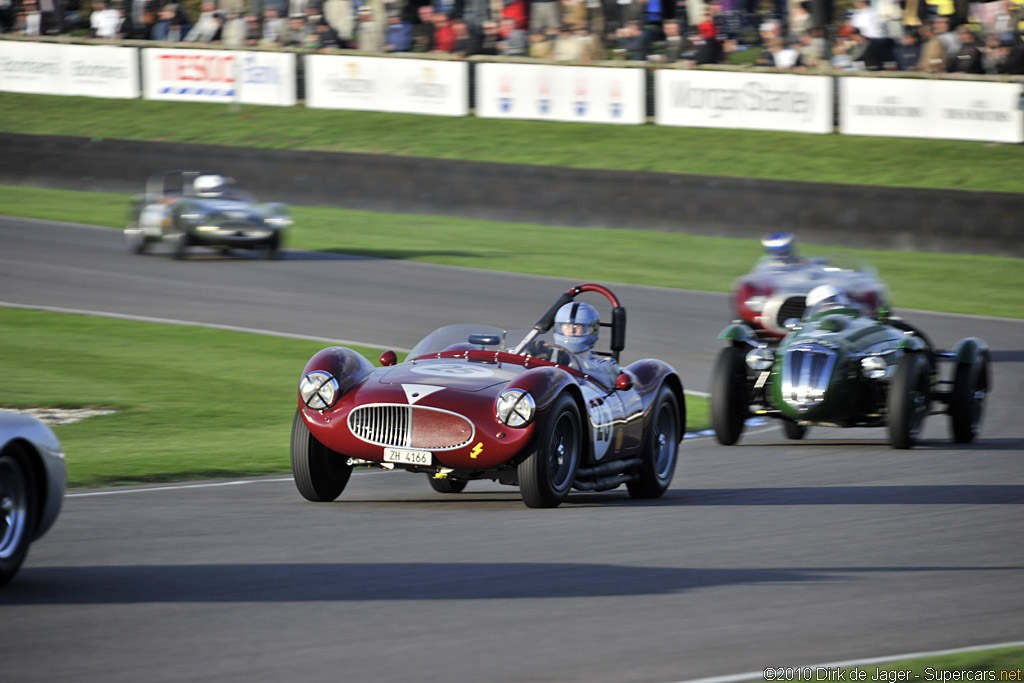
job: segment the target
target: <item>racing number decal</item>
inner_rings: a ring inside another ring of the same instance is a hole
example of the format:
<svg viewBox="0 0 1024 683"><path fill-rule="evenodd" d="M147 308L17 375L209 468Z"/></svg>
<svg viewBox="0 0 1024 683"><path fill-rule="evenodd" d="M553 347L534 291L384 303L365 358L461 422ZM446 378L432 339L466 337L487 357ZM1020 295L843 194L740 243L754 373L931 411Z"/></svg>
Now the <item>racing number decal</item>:
<svg viewBox="0 0 1024 683"><path fill-rule="evenodd" d="M458 363L428 363L411 368L412 372L429 375L467 378L472 377L477 378L494 376L494 372L489 368Z"/></svg>
<svg viewBox="0 0 1024 683"><path fill-rule="evenodd" d="M592 440L595 458L599 460L607 454L611 445L611 441L616 414L614 398L597 392L590 387L582 387L587 409L587 418L591 428Z"/></svg>

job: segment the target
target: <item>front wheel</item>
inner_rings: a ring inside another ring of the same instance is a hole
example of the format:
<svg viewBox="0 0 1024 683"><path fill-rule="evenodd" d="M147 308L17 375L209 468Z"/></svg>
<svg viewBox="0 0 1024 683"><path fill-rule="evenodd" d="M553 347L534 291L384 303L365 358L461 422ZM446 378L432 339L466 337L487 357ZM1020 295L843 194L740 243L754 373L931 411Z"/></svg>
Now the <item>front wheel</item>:
<svg viewBox="0 0 1024 683"><path fill-rule="evenodd" d="M18 446L10 446L0 457L0 587L10 581L18 571L26 556L34 533L36 510L34 476L26 454Z"/></svg>
<svg viewBox="0 0 1024 683"><path fill-rule="evenodd" d="M346 457L326 447L311 434L305 424L300 410L296 410L291 435L291 463L295 484L301 495L308 500L316 502L329 502L339 497L347 484L352 472L352 466L348 465Z"/></svg>
<svg viewBox="0 0 1024 683"><path fill-rule="evenodd" d="M807 427L791 421L783 420L783 426L784 432L787 439L795 440L799 440L803 439L807 431Z"/></svg>
<svg viewBox="0 0 1024 683"><path fill-rule="evenodd" d="M718 441L724 445L732 445L737 442L742 432L749 413L749 405L748 401L745 352L742 348L730 346L722 349L713 371L711 399L711 410L712 424Z"/></svg>
<svg viewBox="0 0 1024 683"><path fill-rule="evenodd" d="M988 389L988 370L986 358L973 362L959 362L956 368L950 405L951 429L953 438L956 443L971 443L979 432L983 416L984 402Z"/></svg>
<svg viewBox="0 0 1024 683"><path fill-rule="evenodd" d="M642 457L642 462L637 477L626 484L631 498L642 499L653 499L660 498L668 488L674 475L682 433L685 428L685 412L681 424L679 406L675 394L667 387L662 387L655 403Z"/></svg>
<svg viewBox="0 0 1024 683"><path fill-rule="evenodd" d="M426 475L432 488L438 493L451 494L460 493L466 488L467 480L461 479L454 479L450 477L441 478L437 478L431 473Z"/></svg>
<svg viewBox="0 0 1024 683"><path fill-rule="evenodd" d="M892 447L898 449L909 449L916 443L929 409L930 389L929 365L926 358L916 353L907 353L900 359L893 378L888 399L888 428Z"/></svg>
<svg viewBox="0 0 1024 683"><path fill-rule="evenodd" d="M265 251L264 255L266 260L278 260L280 257L280 253L282 241L280 233L274 233L272 237L268 239L265 247Z"/></svg>
<svg viewBox="0 0 1024 683"><path fill-rule="evenodd" d="M533 508L554 508L565 500L572 486L581 456L583 441L580 414L575 401L567 394L562 394L555 402L536 438L536 450L518 466L518 476L522 497L526 506Z"/></svg>

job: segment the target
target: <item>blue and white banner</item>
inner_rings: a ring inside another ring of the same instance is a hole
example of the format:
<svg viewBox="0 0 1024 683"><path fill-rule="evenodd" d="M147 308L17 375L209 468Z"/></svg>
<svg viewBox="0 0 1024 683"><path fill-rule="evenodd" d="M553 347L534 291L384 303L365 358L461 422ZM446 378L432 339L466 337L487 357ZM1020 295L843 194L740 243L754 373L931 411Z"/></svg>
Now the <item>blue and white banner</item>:
<svg viewBox="0 0 1024 683"><path fill-rule="evenodd" d="M92 97L130 99L139 97L138 49L109 46L68 45L49 43L32 43L16 41L0 41L0 91L55 95L70 95Z"/></svg>
<svg viewBox="0 0 1024 683"><path fill-rule="evenodd" d="M469 66L467 62L403 58L370 57L339 55L308 55L304 57L306 93L306 106L313 108L340 109L453 116L468 116L468 92Z"/></svg>
<svg viewBox="0 0 1024 683"><path fill-rule="evenodd" d="M639 68L588 67L496 63L479 63L477 67L476 114L482 117L642 125L645 121L644 70Z"/></svg>
<svg viewBox="0 0 1024 683"><path fill-rule="evenodd" d="M146 48L142 50L144 93L145 99L214 102L232 102L284 106L293 106L296 102L295 86L296 54L282 53L214 50Z"/></svg>

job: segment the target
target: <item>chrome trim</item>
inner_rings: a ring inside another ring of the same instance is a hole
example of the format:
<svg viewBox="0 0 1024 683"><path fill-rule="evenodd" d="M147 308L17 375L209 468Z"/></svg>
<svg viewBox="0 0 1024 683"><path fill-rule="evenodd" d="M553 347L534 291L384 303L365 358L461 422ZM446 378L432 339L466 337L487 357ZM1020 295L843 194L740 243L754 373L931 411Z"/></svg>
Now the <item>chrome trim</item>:
<svg viewBox="0 0 1024 683"><path fill-rule="evenodd" d="M802 343L789 348L786 352L783 361L781 389L783 401L801 412L805 412L823 402L837 358L836 351L815 343Z"/></svg>
<svg viewBox="0 0 1024 683"><path fill-rule="evenodd" d="M427 450L435 452L454 450L469 445L475 439L475 426L472 421L460 414L447 410L425 406L415 406L403 404L383 404L375 403L356 407L348 415L347 424L352 435L364 442L383 447L404 448ZM450 446L440 447L416 445L412 442L415 413L424 411L441 413L453 416L465 422L469 427L469 436L459 443Z"/></svg>

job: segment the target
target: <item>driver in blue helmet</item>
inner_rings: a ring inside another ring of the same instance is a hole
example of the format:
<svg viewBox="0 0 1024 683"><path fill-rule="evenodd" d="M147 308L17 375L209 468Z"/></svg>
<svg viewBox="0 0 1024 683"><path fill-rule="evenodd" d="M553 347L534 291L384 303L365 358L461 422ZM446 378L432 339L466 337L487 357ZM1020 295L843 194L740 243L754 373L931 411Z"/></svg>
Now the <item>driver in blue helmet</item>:
<svg viewBox="0 0 1024 683"><path fill-rule="evenodd" d="M792 264L804 262L796 255L795 244L795 236L789 232L777 232L766 235L761 241L766 256L773 261L782 264Z"/></svg>
<svg viewBox="0 0 1024 683"><path fill-rule="evenodd" d="M574 354L580 363L580 368L584 373L594 376L613 386L620 370L614 359L599 355L593 351L599 332L599 315L596 309L589 304L581 302L571 302L560 307L555 316L554 332L553 336L555 343Z"/></svg>

